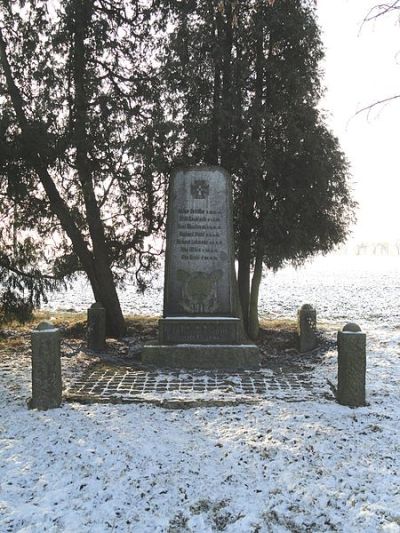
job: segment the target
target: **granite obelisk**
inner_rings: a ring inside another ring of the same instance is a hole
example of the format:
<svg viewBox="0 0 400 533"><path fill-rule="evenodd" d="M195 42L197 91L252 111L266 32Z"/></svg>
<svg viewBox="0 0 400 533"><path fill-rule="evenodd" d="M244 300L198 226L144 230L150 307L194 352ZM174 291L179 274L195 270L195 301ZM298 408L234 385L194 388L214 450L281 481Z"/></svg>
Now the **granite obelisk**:
<svg viewBox="0 0 400 533"><path fill-rule="evenodd" d="M166 367L243 369L259 367L260 357L257 347L243 337L239 309L234 262L232 195L231 179L228 173L220 167L193 167L175 171L171 179L168 205L164 300L164 312L159 324L159 343L146 346L143 353L143 363Z"/></svg>

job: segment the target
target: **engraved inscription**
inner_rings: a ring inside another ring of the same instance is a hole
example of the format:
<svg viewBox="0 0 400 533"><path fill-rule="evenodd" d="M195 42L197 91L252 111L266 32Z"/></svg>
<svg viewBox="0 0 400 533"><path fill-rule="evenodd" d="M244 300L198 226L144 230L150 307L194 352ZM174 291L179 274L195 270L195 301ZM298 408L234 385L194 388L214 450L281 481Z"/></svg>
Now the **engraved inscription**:
<svg viewBox="0 0 400 533"><path fill-rule="evenodd" d="M178 209L177 230L178 234L176 243L182 260L193 261L217 261L219 258L219 252L223 242L221 235L221 218L216 210L208 209Z"/></svg>
<svg viewBox="0 0 400 533"><path fill-rule="evenodd" d="M231 281L233 273L232 242L230 188L229 177L217 169L210 168L178 171L172 178L168 214L167 259L167 285L164 313L191 315L229 315L232 311Z"/></svg>
<svg viewBox="0 0 400 533"><path fill-rule="evenodd" d="M221 342L219 343L232 342L235 337L235 332L232 325L226 324L209 324L205 323L193 324L194 323L186 324L181 323L175 324L169 322L164 334L164 342L168 343L170 342L175 343L178 338L180 343L206 343Z"/></svg>

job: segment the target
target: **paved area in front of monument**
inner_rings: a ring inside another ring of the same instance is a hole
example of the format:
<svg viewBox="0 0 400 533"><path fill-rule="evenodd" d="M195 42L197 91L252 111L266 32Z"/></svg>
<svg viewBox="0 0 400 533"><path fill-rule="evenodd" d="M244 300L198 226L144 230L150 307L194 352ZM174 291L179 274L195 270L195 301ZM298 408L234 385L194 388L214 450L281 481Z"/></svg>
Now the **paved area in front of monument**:
<svg viewBox="0 0 400 533"><path fill-rule="evenodd" d="M151 370L119 365L105 365L102 362L84 373L71 384L66 393L66 398L71 401L115 403L146 402L165 404L173 403L190 405L209 404L221 405L229 403L254 402L265 399L280 399L290 401L306 401L321 396L321 387L313 381L313 373L305 369L301 371L294 369L290 371L286 368L263 369L259 371L209 371L199 370L195 371L175 370Z"/></svg>

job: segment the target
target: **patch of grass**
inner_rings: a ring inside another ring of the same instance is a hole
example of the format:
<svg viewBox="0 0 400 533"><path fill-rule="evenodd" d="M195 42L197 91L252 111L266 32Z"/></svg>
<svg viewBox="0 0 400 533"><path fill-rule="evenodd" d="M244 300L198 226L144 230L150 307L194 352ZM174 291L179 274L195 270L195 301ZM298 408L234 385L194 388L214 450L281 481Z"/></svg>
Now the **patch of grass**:
<svg viewBox="0 0 400 533"><path fill-rule="evenodd" d="M4 338L0 338L0 347L2 348L6 348L9 350L17 350L21 348L25 348L26 346L27 340L26 342L26 337L21 336L17 336L15 337Z"/></svg>
<svg viewBox="0 0 400 533"><path fill-rule="evenodd" d="M284 319L261 319L259 335L256 343L259 347L263 357L275 356L284 352L297 353L297 324L296 320Z"/></svg>
<svg viewBox="0 0 400 533"><path fill-rule="evenodd" d="M17 321L12 321L1 324L0 333L0 342L7 340L11 337L22 336L29 334L37 327L40 322L45 321L49 321L57 327L62 328L67 336L74 336L74 335L82 332L86 326L86 313L68 312L58 312L42 310L35 311L31 320L23 324Z"/></svg>
<svg viewBox="0 0 400 533"><path fill-rule="evenodd" d="M63 329L65 334L69 337L75 336L80 337L84 334L86 326L86 312L55 311L39 310L34 312L33 319L23 324L16 321L12 321L5 324L1 324L0 331L0 340L9 338L12 331L13 337L19 335L26 335L36 328L41 321L49 321L59 328ZM137 335L144 338L156 336L158 331L158 322L160 317L156 316L136 315L127 315L125 317L128 335ZM260 339L270 332L294 333L296 330L296 322L293 320L277 319L271 320L265 319L261 319L260 324Z"/></svg>
<svg viewBox="0 0 400 533"><path fill-rule="evenodd" d="M260 328L268 330L268 329L281 330L292 331L296 331L297 327L297 321L294 319L272 319L260 318Z"/></svg>
<svg viewBox="0 0 400 533"><path fill-rule="evenodd" d="M137 336L142 339L147 339L152 338L157 336L158 330L158 321L160 317L155 316L137 315L129 315L125 317L127 329L127 334L130 336Z"/></svg>
<svg viewBox="0 0 400 533"><path fill-rule="evenodd" d="M78 352L86 347L86 312L54 311L41 311L34 312L33 320L24 324L14 322L0 326L0 358L15 356L15 354L24 355L29 353L31 333L41 321L48 320L61 329L64 352L71 356L74 351ZM260 322L259 338L255 341L261 352L261 366L281 365L292 366L298 362L311 364L315 358L298 353L297 323L295 319L270 319L262 318ZM113 357L119 360L135 358L138 362L142 345L158 336L158 316L132 315L125 315L128 339L107 339L107 357ZM318 329L320 333L319 343L322 353L331 347L324 332L326 325L318 324Z"/></svg>
<svg viewBox="0 0 400 533"><path fill-rule="evenodd" d="M86 334L86 323L87 317L86 312L54 311L42 310L37 310L34 314L31 320L23 324L16 321L11 321L6 323L0 324L0 347L5 348L15 347L23 344L22 338L27 337L35 329L41 321L49 321L56 327L62 329L63 336L69 338L84 339ZM153 316L129 315L125 316L127 328L127 335L137 337L142 341L156 337L158 332L158 323L159 317Z"/></svg>

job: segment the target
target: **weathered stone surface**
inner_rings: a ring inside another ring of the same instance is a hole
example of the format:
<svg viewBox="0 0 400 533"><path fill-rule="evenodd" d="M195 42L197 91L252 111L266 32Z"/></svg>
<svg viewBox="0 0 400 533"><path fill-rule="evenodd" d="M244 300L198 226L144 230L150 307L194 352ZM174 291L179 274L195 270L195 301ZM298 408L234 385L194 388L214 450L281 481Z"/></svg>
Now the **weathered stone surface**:
<svg viewBox="0 0 400 533"><path fill-rule="evenodd" d="M338 344L338 376L337 399L339 403L354 407L365 405L366 401L366 334L362 333L359 327L352 323L350 329L346 325L343 331L338 332L337 342Z"/></svg>
<svg viewBox="0 0 400 533"><path fill-rule="evenodd" d="M31 336L32 352L32 397L29 403L29 407L44 410L59 407L62 400L62 384L61 371L60 348L60 331L53 326L50 322L41 322Z"/></svg>
<svg viewBox="0 0 400 533"><path fill-rule="evenodd" d="M220 318L216 317L211 318L189 317L174 317L159 320L159 336L160 344L176 344L180 343L185 344L235 344L241 341L241 327L239 318L224 317Z"/></svg>
<svg viewBox="0 0 400 533"><path fill-rule="evenodd" d="M355 323L348 323L343 327L343 331L352 332L361 332L361 328Z"/></svg>
<svg viewBox="0 0 400 533"><path fill-rule="evenodd" d="M215 167L197 167L175 171L171 179L167 228L166 271L164 294L164 316L231 316L234 312L234 294L232 281L234 274L232 214L232 196L230 176L223 169Z"/></svg>
<svg viewBox="0 0 400 533"><path fill-rule="evenodd" d="M106 315L105 310L100 303L96 302L88 309L87 314L87 344L89 349L95 351L101 351L105 349L106 329Z"/></svg>
<svg viewBox="0 0 400 533"><path fill-rule="evenodd" d="M145 346L142 362L168 367L203 368L256 368L261 360L256 346L242 340L243 336L239 311L234 261L232 198L231 178L227 172L218 167L195 167L176 171L171 178L168 210L164 300L164 317L159 324L159 345Z"/></svg>
<svg viewBox="0 0 400 533"><path fill-rule="evenodd" d="M305 352L310 351L316 348L318 343L317 342L316 330L317 326L316 311L310 304L304 304L298 311L298 332L299 352Z"/></svg>
<svg viewBox="0 0 400 533"><path fill-rule="evenodd" d="M153 365L158 367L173 368L200 369L223 369L230 370L253 369L258 369L260 365L260 359L258 347L253 344L250 343L241 345L195 345L197 344L163 345L158 344L150 345L146 345L143 355L143 363L147 365Z"/></svg>

